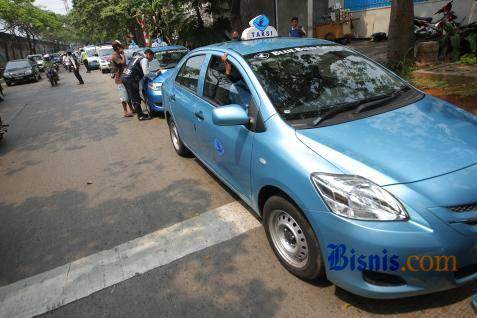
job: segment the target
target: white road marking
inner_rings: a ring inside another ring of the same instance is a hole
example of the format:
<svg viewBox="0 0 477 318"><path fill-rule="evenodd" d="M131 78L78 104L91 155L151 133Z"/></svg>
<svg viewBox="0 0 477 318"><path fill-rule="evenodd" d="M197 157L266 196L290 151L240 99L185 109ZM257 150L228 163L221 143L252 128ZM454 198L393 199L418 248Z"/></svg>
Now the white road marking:
<svg viewBox="0 0 477 318"><path fill-rule="evenodd" d="M261 225L239 202L233 202L195 217L122 244L112 249L100 252L40 274L24 279L0 288L0 317L30 317L44 313L82 298L100 290L179 259L187 255L233 238Z"/></svg>

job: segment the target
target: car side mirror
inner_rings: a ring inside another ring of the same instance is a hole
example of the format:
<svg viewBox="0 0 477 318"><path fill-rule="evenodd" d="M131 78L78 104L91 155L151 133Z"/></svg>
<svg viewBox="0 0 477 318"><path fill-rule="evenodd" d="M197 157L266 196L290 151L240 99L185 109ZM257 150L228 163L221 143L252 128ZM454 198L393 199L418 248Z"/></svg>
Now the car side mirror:
<svg viewBox="0 0 477 318"><path fill-rule="evenodd" d="M215 108L212 113L212 120L215 125L222 126L229 126L244 125L249 124L250 120L246 111L242 106L236 104L227 105Z"/></svg>

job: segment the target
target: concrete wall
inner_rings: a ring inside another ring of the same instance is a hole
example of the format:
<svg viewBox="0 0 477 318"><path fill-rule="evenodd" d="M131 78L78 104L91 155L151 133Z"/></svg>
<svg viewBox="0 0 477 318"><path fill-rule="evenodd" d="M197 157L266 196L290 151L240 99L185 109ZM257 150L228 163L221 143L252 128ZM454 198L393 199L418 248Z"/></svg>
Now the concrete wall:
<svg viewBox="0 0 477 318"><path fill-rule="evenodd" d="M359 20L352 22L354 27L353 32L356 37L369 37L376 32L384 32L388 33L390 13L390 7L384 8L372 9L364 11L353 11L353 18L359 18ZM426 1L428 2L416 3L414 7L414 16L431 16L449 1ZM463 20L467 21L467 17L470 11L472 4L475 0L460 0L453 3L453 9L458 17L457 21L459 22ZM443 15L434 16L434 21L437 21L437 17L441 17Z"/></svg>
<svg viewBox="0 0 477 318"><path fill-rule="evenodd" d="M272 25L276 27L280 36L288 36L288 31L290 27L290 21L292 17L297 16L301 25L302 25L307 32L309 28L308 21L308 3L311 2L312 6L312 13L311 22L315 26L320 16L326 14L328 10L328 1L324 0L242 0L241 4L242 22L246 27L248 25L248 21L259 14L265 14L270 20ZM276 23L276 14L277 12L278 23Z"/></svg>
<svg viewBox="0 0 477 318"><path fill-rule="evenodd" d="M24 58L28 55L31 54L29 48L27 41L24 37L16 36L6 33L0 33L0 54L7 60L19 59ZM63 46L56 43L38 40L36 40L35 50L37 54L43 54L52 52L56 52L62 49L66 49L66 46Z"/></svg>
<svg viewBox="0 0 477 318"><path fill-rule="evenodd" d="M273 0L241 0L241 19L244 29L248 27L248 23L251 19L260 14L265 14L270 20L271 25L275 25L275 9Z"/></svg>

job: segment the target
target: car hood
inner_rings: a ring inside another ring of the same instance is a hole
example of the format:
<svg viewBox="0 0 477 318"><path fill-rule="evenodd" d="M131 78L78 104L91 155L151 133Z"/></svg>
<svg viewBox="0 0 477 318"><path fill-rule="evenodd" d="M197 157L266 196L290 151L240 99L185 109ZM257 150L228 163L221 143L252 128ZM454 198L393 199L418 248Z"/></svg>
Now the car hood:
<svg viewBox="0 0 477 318"><path fill-rule="evenodd" d="M465 168L477 163L477 117L443 101L428 95L423 99L413 104L384 113L366 118L331 126L312 129L297 130L296 134L298 139L318 154L329 161L345 173L360 175L369 179L380 185L407 183L426 179L445 174Z"/></svg>
<svg viewBox="0 0 477 318"><path fill-rule="evenodd" d="M154 78L153 82L156 83L160 83L164 82L167 78L171 76L172 72L173 69L166 69L162 70L160 75Z"/></svg>

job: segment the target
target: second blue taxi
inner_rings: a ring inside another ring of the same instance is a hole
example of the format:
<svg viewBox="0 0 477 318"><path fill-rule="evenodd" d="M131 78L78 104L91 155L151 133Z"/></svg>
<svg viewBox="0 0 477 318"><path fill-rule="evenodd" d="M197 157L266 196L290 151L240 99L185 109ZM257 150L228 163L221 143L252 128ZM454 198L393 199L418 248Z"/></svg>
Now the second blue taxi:
<svg viewBox="0 0 477 318"><path fill-rule="evenodd" d="M174 149L181 156L194 155L256 212L262 220L269 243L283 266L298 277L312 281L326 276L334 284L359 295L376 298L399 298L451 289L477 280L477 119L474 115L420 91L379 64L351 49L323 40L276 37L276 30L263 22L269 20L260 16L252 20L239 41L222 43L195 49L183 58L162 86L164 108Z"/></svg>

